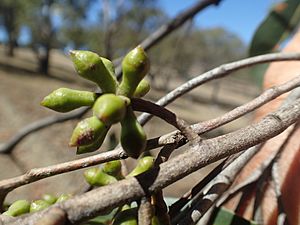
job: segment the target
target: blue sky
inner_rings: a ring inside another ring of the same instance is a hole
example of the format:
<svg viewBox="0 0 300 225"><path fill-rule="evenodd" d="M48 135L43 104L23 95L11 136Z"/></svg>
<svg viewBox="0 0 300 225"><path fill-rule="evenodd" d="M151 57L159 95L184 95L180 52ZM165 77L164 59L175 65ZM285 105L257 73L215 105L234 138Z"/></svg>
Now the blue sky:
<svg viewBox="0 0 300 225"><path fill-rule="evenodd" d="M266 16L270 8L274 3L278 2L278 0L222 0L219 6L211 6L207 8L198 14L195 18L195 25L201 28L223 27L239 36L245 44L249 43L257 27ZM194 4L199 0L158 0L159 6L172 18L181 11ZM96 4L95 8L91 10L90 21L93 22L97 21L97 14L99 11L99 4ZM28 30L23 30L23 41L27 41L29 37L28 34ZM4 33L0 31L0 40L4 38Z"/></svg>
<svg viewBox="0 0 300 225"><path fill-rule="evenodd" d="M223 27L232 32L236 34L247 44L251 41L251 37L252 37L257 27L266 16L270 8L274 3L278 2L278 0L224 0L217 6L211 6L198 14L195 19L195 24L201 28L219 27ZM159 3L162 8L166 11L168 15L172 17L174 16L183 9L196 3L196 0L160 0Z"/></svg>

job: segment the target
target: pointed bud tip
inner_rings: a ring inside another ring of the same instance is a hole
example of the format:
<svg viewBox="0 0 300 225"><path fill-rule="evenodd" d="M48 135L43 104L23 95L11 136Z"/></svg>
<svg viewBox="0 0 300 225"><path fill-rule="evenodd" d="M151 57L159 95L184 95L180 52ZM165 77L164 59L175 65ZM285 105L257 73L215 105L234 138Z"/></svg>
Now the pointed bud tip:
<svg viewBox="0 0 300 225"><path fill-rule="evenodd" d="M49 104L48 97L47 95L40 103L41 106L49 108L48 107L48 102Z"/></svg>

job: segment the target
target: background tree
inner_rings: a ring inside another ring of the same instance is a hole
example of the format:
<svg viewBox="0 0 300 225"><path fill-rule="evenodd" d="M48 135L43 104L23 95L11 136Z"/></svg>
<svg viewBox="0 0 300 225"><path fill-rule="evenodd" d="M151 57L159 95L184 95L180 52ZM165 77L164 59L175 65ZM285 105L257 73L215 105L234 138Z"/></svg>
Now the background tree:
<svg viewBox="0 0 300 225"><path fill-rule="evenodd" d="M24 3L23 1L15 0L17 1L11 0L4 0L0 2L0 24L2 24L5 29L7 36L7 42L6 44L7 48L6 53L9 57L14 55L14 49L17 45L17 41L19 33L22 12L24 8Z"/></svg>

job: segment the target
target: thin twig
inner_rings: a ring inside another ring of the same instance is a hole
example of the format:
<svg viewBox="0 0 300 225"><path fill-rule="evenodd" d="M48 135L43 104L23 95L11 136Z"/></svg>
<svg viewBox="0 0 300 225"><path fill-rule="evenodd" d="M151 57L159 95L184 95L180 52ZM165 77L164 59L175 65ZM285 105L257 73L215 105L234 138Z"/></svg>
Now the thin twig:
<svg viewBox="0 0 300 225"><path fill-rule="evenodd" d="M154 200L155 198L155 214L159 220L160 223L164 225L171 225L170 216L169 218L168 212L168 208L166 203L164 199L163 192L162 190L158 190L153 197Z"/></svg>
<svg viewBox="0 0 300 225"><path fill-rule="evenodd" d="M269 178L270 172L269 166L262 174L257 181L256 183L255 181L255 196L254 201L252 215L252 219L250 219L254 221L259 225L264 225L263 216L262 202Z"/></svg>
<svg viewBox="0 0 300 225"><path fill-rule="evenodd" d="M256 146L251 148L246 151L239 157L229 165L217 176L210 182L206 186L203 192L203 196L199 195L200 198L193 199L193 203L189 211L184 216L181 220L171 224L181 224L179 225L188 224L193 224L197 223L200 219L219 198L231 185L234 180L236 176L244 166L246 162L247 162L260 150L260 146Z"/></svg>
<svg viewBox="0 0 300 225"><path fill-rule="evenodd" d="M238 157L242 154L241 153L237 153L236 155L231 156L223 161L216 167L206 176L197 184L190 190L187 192L178 200L169 207L169 214L171 218L174 218L182 209L187 203L191 201L192 198L196 197L196 195L200 193L203 188L213 179L223 170Z"/></svg>
<svg viewBox="0 0 300 225"><path fill-rule="evenodd" d="M201 11L207 7L213 5L217 5L222 1L220 0L201 0L203 1L198 1L196 4L189 8L179 14L168 23L162 26L157 30L154 32L140 44L144 49L148 49L150 48L167 35L172 31L176 29L182 25L187 21L194 17L197 13Z"/></svg>
<svg viewBox="0 0 300 225"><path fill-rule="evenodd" d="M258 64L272 62L281 61L300 60L300 53L274 53L270 54L262 55L245 59L222 65L209 71L202 74L192 79L173 90L156 102L157 105L165 106L169 104L181 96L204 83L214 79L218 79L223 77L231 73L240 69ZM142 114L139 118L140 124L144 124L151 119L151 115L147 114Z"/></svg>
<svg viewBox="0 0 300 225"><path fill-rule="evenodd" d="M183 133L184 133L191 138L189 139L195 139L194 135L195 136L198 137L198 135L193 133L195 132L194 131L190 131L191 129L187 123L183 120L177 117L177 115L171 111L163 107L149 101L141 99L133 98L132 100L131 98L131 103L133 110L142 112L146 112L151 114L163 120L172 125Z"/></svg>
<svg viewBox="0 0 300 225"><path fill-rule="evenodd" d="M140 203L138 211L138 225L151 225L151 222L153 214L153 209L151 204L151 200L150 197L142 197Z"/></svg>
<svg viewBox="0 0 300 225"><path fill-rule="evenodd" d="M273 165L271 175L272 175L272 179L276 196L278 208L277 225L288 225L290 224L286 213L282 199L282 194L280 188L280 184L279 179L280 175L279 174L278 161L276 160Z"/></svg>
<svg viewBox="0 0 300 225"><path fill-rule="evenodd" d="M0 181L0 201L4 202L3 201L7 193L16 188L48 177L76 170L87 167L114 160L122 158L127 157L121 148L119 148L114 150L85 158L76 160L41 168L31 169L26 173L20 176Z"/></svg>
<svg viewBox="0 0 300 225"><path fill-rule="evenodd" d="M67 114L52 116L46 117L29 124L20 129L18 132L16 132L14 136L9 140L7 142L0 145L0 153L10 154L16 145L28 135L32 133L40 130L49 126L53 125L57 123L61 123L66 121L74 119L78 119L84 115L89 109L90 108L83 108Z"/></svg>
<svg viewBox="0 0 300 225"><path fill-rule="evenodd" d="M47 214L46 214L33 225L65 225L67 220L65 212L61 209L57 207L54 207L49 210Z"/></svg>
<svg viewBox="0 0 300 225"><path fill-rule="evenodd" d="M192 125L192 127L199 135L212 130L232 121L256 109L279 96L293 89L295 89L291 94L293 93L294 97L292 96L286 99L290 99L289 102L291 102L298 98L299 92L300 92L300 88L295 88L299 86L300 86L300 76L298 76L293 79L285 83L271 88L264 91L261 95L247 103L232 110L226 113L219 117L206 121L198 123ZM178 142L178 139L182 140L182 136L179 131L175 131L168 134L163 135L163 136L151 139L148 142L147 149L150 149L167 144L172 144L170 143Z"/></svg>
<svg viewBox="0 0 300 225"><path fill-rule="evenodd" d="M195 171L209 164L263 142L279 134L292 124L296 122L300 117L300 100L296 100L293 104L283 107L275 112L269 114L259 122L238 130L231 133L207 140L203 140L199 146L194 146L183 153L161 164L159 168L155 167L147 172L134 177L128 178L109 185L91 191L79 196L76 196L57 205L65 211L71 224L73 224L92 217L103 214L112 209L127 202L135 201L148 194L152 194L156 192ZM17 219L13 222L8 224L13 225L20 224L21 220L23 225L31 224L43 215L48 210L42 210L23 219Z"/></svg>
<svg viewBox="0 0 300 225"><path fill-rule="evenodd" d="M265 98L259 97L253 101L258 102L255 104L249 104L253 106L251 108L247 103L243 106L239 107L241 109L236 109L220 117L221 118L234 118L230 114L241 115L242 113L239 114L234 111L244 112L247 107L250 111L257 106L262 104L262 102L266 102L278 96L284 92L289 90L294 87L298 85L294 84L295 80L290 81L292 82L288 82L275 88L271 89L273 91L266 91L263 93L270 93L268 94L262 94L263 96L266 95ZM176 143L185 142L184 136L177 132L173 133L157 138L153 140L149 140L147 145L147 149L151 149L155 148L164 144L170 144ZM35 176L33 179L29 179L25 182L19 182L19 178L17 179L12 178L8 182L5 180L0 182L0 193L2 192L6 195L7 192L13 189L26 184L32 182L39 180L46 176ZM73 167L74 171L85 166L83 165L89 166L88 161L94 162L94 157L98 157L98 159L102 160L102 155L97 155L99 156L95 156L84 158L86 159L75 160L75 162L78 162L78 167ZM221 123L217 122L211 122L212 121L203 122L192 126L196 129L201 130L196 127L203 128L202 133L207 129L211 129ZM55 165L62 170L58 173L51 171L50 175L52 176L58 174L71 171L69 168L69 162L66 163ZM121 157L126 157L124 152L120 149L104 154L112 154L113 159L118 154L122 154ZM49 171L48 167L42 168L36 170L45 171ZM6 187L6 183L10 184L11 186ZM294 94L297 98L297 94L293 91ZM98 162L90 165L94 165L100 162L96 161ZM33 174L29 172L25 174ZM223 122L227 119L223 119ZM208 125L212 123L214 125ZM294 79L299 79L298 77ZM295 90L300 90L299 88ZM219 119L214 119L216 121Z"/></svg>
<svg viewBox="0 0 300 225"><path fill-rule="evenodd" d="M271 169L274 162L274 161L279 153L283 151L291 136L295 131L297 126L294 126L294 127L290 129L289 134L282 145L274 152L261 164L259 168L258 168L254 171L252 173L245 181L237 185L224 194L217 204L218 207L222 205L239 192L240 192L246 189L250 186L257 182L262 178L260 177L267 177L263 174L269 173L267 172Z"/></svg>
<svg viewBox="0 0 300 225"><path fill-rule="evenodd" d="M291 129L286 139L285 140L278 149L278 150L273 153L270 157L265 160L261 166L253 172L252 173L245 181L239 184L230 190L224 195L222 197L219 201L217 205L218 207L222 205L227 201L234 196L239 192L256 183L266 170L272 168L272 164L275 162L277 157L281 154L292 135L296 130L299 125L300 122L296 122L298 123L292 128ZM300 98L300 88L295 88L282 103L279 109L282 108L286 107L287 105L291 104L295 101Z"/></svg>
<svg viewBox="0 0 300 225"><path fill-rule="evenodd" d="M171 225L170 218L168 214L168 208L163 196L163 192L162 190L158 190L152 197L154 202L155 210L155 214L158 218L160 222L161 223L165 225ZM176 144L172 144L164 146L159 153L155 161L155 166L157 166L158 167L161 163L166 162L169 158L171 154L177 146L177 142Z"/></svg>

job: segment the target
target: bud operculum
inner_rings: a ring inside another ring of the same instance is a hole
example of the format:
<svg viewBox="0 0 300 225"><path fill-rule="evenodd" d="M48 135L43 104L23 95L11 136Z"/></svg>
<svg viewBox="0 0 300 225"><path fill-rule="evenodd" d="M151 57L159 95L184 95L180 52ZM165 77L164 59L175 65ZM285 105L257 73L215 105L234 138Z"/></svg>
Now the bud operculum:
<svg viewBox="0 0 300 225"><path fill-rule="evenodd" d="M69 144L69 146L73 147L76 146L81 146L93 144L95 142L100 138L104 136L105 137L108 130L108 129L103 122L98 119L97 117L93 116L94 117L87 118L79 122L75 128L72 134Z"/></svg>
<svg viewBox="0 0 300 225"><path fill-rule="evenodd" d="M151 156L146 156L139 159L137 165L127 176L132 177L132 176L136 176L149 170L154 167L154 158Z"/></svg>
<svg viewBox="0 0 300 225"><path fill-rule="evenodd" d="M97 96L95 93L90 92L86 91L82 91L65 88L59 88L51 93L42 100L41 105L48 108L58 112L68 112L83 106L92 106L96 100Z"/></svg>
<svg viewBox="0 0 300 225"><path fill-rule="evenodd" d="M70 51L70 56L74 64L76 70L80 76L91 81L96 83L101 89L105 93L115 93L118 85L116 78L114 75L114 71L112 63L109 63L108 59L101 58L100 56L93 52L80 50ZM106 64L108 67L107 69Z"/></svg>
<svg viewBox="0 0 300 225"><path fill-rule="evenodd" d="M128 104L126 99L121 97L114 94L102 94L96 101L93 107L93 114L106 125L109 126L116 123L120 121L124 118L126 111L126 105Z"/></svg>
<svg viewBox="0 0 300 225"><path fill-rule="evenodd" d="M127 54L122 62L122 73L123 71L122 80L117 92L118 92L119 95L123 95L128 97L132 97L135 91L135 90L139 83L145 76L148 72L150 67L150 63L148 58L145 52L142 47L138 46Z"/></svg>
<svg viewBox="0 0 300 225"><path fill-rule="evenodd" d="M91 185L96 186L103 186L116 182L117 180L116 178L105 173L99 168L93 168L86 170L84 173L85 180Z"/></svg>

